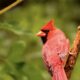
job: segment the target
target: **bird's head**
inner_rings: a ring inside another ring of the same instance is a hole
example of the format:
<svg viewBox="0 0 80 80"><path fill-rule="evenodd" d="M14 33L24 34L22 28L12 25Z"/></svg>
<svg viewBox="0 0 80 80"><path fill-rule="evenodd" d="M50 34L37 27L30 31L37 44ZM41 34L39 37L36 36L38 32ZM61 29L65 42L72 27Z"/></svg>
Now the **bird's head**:
<svg viewBox="0 0 80 80"><path fill-rule="evenodd" d="M37 34L37 36L41 37L41 39L44 45L46 43L48 35L49 32L54 30L55 28L53 25L53 20L51 20L48 24L42 27L41 29Z"/></svg>

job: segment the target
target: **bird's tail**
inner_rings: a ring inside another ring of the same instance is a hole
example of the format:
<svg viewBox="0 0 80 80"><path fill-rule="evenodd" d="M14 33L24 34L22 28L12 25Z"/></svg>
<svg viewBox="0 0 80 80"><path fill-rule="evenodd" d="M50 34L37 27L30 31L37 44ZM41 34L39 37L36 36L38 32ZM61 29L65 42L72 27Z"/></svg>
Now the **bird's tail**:
<svg viewBox="0 0 80 80"><path fill-rule="evenodd" d="M65 72L63 67L61 66L56 66L54 69L52 80L68 80Z"/></svg>

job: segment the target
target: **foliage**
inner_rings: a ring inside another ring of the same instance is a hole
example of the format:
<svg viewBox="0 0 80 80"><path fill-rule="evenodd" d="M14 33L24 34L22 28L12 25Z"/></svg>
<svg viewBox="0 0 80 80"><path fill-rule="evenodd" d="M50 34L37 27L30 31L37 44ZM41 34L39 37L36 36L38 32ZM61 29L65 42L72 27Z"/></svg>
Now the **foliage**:
<svg viewBox="0 0 80 80"><path fill-rule="evenodd" d="M69 38L70 38L71 44L75 36L76 29L76 25L78 25L80 20L80 15L79 17L80 12L79 10L80 6L78 2L78 0L58 0L25 0L24 2L11 10L1 15L0 16L0 80L50 80L50 77L48 73L45 69L44 65L42 61L41 54L41 49L42 45L38 37L37 39L36 35L35 35L40 28L42 26L50 20L53 19L55 20L55 25L62 29L65 33ZM70 79L73 80L73 79L74 78ZM74 79L77 80L79 79ZM76 5L75 3L76 1Z"/></svg>

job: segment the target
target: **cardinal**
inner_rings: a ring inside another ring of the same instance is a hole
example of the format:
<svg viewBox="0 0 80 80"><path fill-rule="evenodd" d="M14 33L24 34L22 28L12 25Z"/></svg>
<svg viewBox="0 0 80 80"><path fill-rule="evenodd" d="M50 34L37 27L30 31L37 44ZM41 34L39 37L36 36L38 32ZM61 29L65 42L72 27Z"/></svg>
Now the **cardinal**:
<svg viewBox="0 0 80 80"><path fill-rule="evenodd" d="M48 70L52 77L52 80L68 80L64 69L65 59L68 54L69 50L69 39L67 38L66 37L64 33L59 29L55 27L54 22L52 19L48 24L42 27L39 33L37 33L37 36L41 37L42 43L43 41L42 56L43 60Z"/></svg>

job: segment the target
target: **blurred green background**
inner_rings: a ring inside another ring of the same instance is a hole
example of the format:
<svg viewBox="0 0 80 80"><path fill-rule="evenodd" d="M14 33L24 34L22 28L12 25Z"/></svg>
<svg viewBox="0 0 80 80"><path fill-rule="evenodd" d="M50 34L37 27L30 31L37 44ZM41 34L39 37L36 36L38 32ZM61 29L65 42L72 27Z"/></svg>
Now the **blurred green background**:
<svg viewBox="0 0 80 80"><path fill-rule="evenodd" d="M46 70L42 60L41 55L42 44L40 40L35 34L40 30L41 26L42 26L48 22L49 20L54 19L55 23L56 26L64 31L64 32L70 40L71 46L75 36L78 24L79 26L80 24L80 0L25 0L17 6L12 9L8 11L3 14L0 15L0 80L51 80L51 78L47 71ZM76 64L74 69L70 80L80 80L80 57L79 57Z"/></svg>

